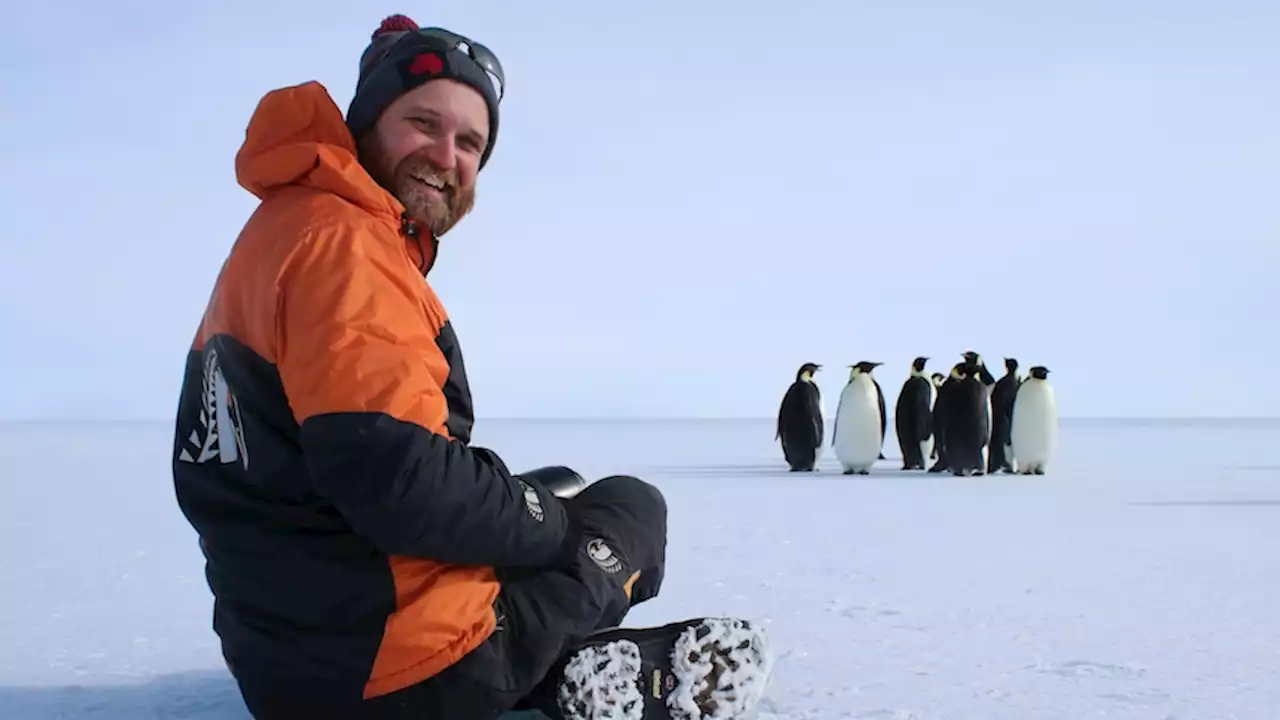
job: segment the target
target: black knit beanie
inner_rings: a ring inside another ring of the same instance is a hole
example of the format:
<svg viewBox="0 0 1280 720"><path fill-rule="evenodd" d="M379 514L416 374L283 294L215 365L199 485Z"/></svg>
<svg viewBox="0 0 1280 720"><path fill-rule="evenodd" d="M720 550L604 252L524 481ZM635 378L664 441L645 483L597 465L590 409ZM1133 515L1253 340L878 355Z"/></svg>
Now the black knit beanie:
<svg viewBox="0 0 1280 720"><path fill-rule="evenodd" d="M384 110L403 94L430 80L447 78L469 85L483 96L488 109L490 123L488 141L480 159L479 168L485 167L496 142L499 122L499 98L489 74L464 51L443 40L416 32L420 27L405 15L392 15L384 20L372 35L370 44L361 56L359 80L347 113L346 122L354 137L358 138L374 125Z"/></svg>

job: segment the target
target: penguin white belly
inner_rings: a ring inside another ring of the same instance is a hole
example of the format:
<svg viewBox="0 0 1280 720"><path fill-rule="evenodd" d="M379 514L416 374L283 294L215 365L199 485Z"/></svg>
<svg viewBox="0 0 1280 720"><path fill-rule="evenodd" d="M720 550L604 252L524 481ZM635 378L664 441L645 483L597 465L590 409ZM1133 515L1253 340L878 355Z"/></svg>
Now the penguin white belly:
<svg viewBox="0 0 1280 720"><path fill-rule="evenodd" d="M869 377L859 376L848 383L842 392L838 407L833 448L836 456L844 470L862 473L867 472L878 459L882 446L878 398L875 388Z"/></svg>
<svg viewBox="0 0 1280 720"><path fill-rule="evenodd" d="M932 431L928 438L920 443L922 457L925 461L927 467L930 460L933 454L936 442L936 436ZM929 408L931 414L936 404L938 389L930 378L925 378L928 380L929 402ZM935 427L935 422L930 416L930 428Z"/></svg>
<svg viewBox="0 0 1280 720"><path fill-rule="evenodd" d="M1021 472L1043 472L1052 458L1056 444L1058 428L1058 415L1053 387L1044 382L1027 381L1018 389L1011 426L1010 439Z"/></svg>
<svg viewBox="0 0 1280 720"><path fill-rule="evenodd" d="M822 420L824 426L824 430L828 429L824 400L820 394L818 400L818 406L819 416ZM826 443L824 437L824 442L820 442L815 450L815 467L819 460L821 460L825 449Z"/></svg>
<svg viewBox="0 0 1280 720"><path fill-rule="evenodd" d="M990 447L994 420L992 398L993 388L989 385L986 389L985 396L986 441L981 448L982 466L982 471L985 472L989 463Z"/></svg>

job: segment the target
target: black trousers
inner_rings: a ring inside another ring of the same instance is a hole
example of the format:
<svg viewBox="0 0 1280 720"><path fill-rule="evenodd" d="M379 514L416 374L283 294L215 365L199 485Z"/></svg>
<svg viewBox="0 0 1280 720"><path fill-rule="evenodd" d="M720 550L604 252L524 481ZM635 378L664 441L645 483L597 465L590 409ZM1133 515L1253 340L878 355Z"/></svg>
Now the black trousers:
<svg viewBox="0 0 1280 720"><path fill-rule="evenodd" d="M503 586L495 606L499 626L486 642L441 673L415 686L363 702L336 715L353 720L483 720L496 718L507 710L537 707L540 698L553 697L555 681L547 672L573 647L597 630L620 625L630 607L657 596L664 576L668 508L658 489L632 476L613 476L595 482L567 502L586 530L577 564L566 571L497 571ZM627 596L626 584L637 569L640 573Z"/></svg>

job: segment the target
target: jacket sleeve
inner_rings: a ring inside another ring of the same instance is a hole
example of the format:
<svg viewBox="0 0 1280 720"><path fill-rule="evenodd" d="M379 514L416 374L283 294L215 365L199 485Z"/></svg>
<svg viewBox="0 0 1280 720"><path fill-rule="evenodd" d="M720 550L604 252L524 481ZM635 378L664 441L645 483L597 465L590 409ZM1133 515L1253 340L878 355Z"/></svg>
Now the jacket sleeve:
<svg viewBox="0 0 1280 720"><path fill-rule="evenodd" d="M388 554L423 557L454 564L537 567L558 563L568 541L568 519L560 501L542 488L515 477L490 452L475 451L447 435L448 409L442 386L449 366L435 341L442 318L433 318L421 295L422 278L411 270L399 236L377 227L338 227L313 230L300 242L277 281L277 368L300 432L300 442L314 487L340 512L353 529Z"/></svg>

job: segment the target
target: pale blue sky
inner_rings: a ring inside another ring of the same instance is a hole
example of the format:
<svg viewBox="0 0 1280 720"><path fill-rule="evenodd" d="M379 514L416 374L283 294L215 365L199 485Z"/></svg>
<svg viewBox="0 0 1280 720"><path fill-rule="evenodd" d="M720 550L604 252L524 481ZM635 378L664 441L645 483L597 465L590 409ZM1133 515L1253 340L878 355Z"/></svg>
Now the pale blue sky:
<svg viewBox="0 0 1280 720"><path fill-rule="evenodd" d="M170 418L188 345L220 264L255 200L234 183L233 159L256 101L271 88L316 79L346 108L365 41L384 15L399 12L470 35L499 53L509 77L494 160L481 174L477 211L448 236L431 280L457 323L481 416L686 415L771 416L799 363L821 361L830 410L851 363L871 358L892 401L913 355L926 354L944 371L965 348L1052 367L1064 416L1276 415L1280 294L1280 4L1271 0L1007 2L503 2L355 3L332 0L201 3L18 1L0 26L0 179L4 241L0 245L0 417Z"/></svg>

